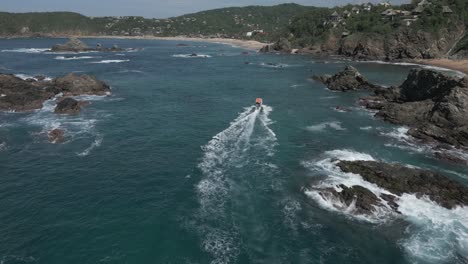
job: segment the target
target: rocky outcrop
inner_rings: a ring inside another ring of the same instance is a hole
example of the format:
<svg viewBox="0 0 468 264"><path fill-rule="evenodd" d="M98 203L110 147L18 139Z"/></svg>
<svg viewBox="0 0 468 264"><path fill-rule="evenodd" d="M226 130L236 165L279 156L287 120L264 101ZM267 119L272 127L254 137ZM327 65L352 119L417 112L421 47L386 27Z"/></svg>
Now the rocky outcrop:
<svg viewBox="0 0 468 264"><path fill-rule="evenodd" d="M392 87L385 90L376 90L373 97L367 98L367 102L363 104L368 108L378 110L376 115L390 122L411 127L408 133L414 137L430 142L443 143L452 145L456 147L468 147L468 80L464 78L451 77L441 73L430 70L420 69L412 69L405 82L400 87Z"/></svg>
<svg viewBox="0 0 468 264"><path fill-rule="evenodd" d="M445 208L450 209L461 206L468 206L468 187L441 174L426 170L406 167L398 164L392 164L375 161L338 161L336 164L342 172L349 173L358 174L366 181L376 185L385 191L379 192L374 192L360 185L348 186L341 184L333 187L325 188L319 188L313 187L305 188L309 191L315 191L326 200L331 201L337 209L359 215L371 215L379 210L400 213L398 204L400 197L404 194L409 194L414 195L419 198L425 197Z"/></svg>
<svg viewBox="0 0 468 264"><path fill-rule="evenodd" d="M89 95L105 95L110 93L110 89L108 85L103 82L98 80L94 77L87 75L80 75L70 74L64 77L60 77L52 80L45 79L41 81L37 81L36 79L24 80L9 74L0 74L0 111L13 111L18 112L29 111L42 108L43 102L56 96L61 93L66 96Z"/></svg>
<svg viewBox="0 0 468 264"><path fill-rule="evenodd" d="M103 47L101 44L97 44L96 48L92 48L80 40L72 37L69 41L64 44L57 44L52 47L50 51L51 52L82 52L93 51L110 52L114 52L121 51L124 50L116 45L114 45L110 48Z"/></svg>
<svg viewBox="0 0 468 264"><path fill-rule="evenodd" d="M81 111L81 107L86 104L86 102L80 101L78 101L72 98L68 97L59 101L56 106L54 112L58 114L64 114L75 115L79 113Z"/></svg>
<svg viewBox="0 0 468 264"><path fill-rule="evenodd" d="M321 82L325 84L330 90L341 91L345 92L346 91L351 91L380 88L381 87L370 83L366 78L359 73L357 69L351 66L347 66L343 71L339 72L332 76L328 75L318 76L313 76L313 79Z"/></svg>
<svg viewBox="0 0 468 264"><path fill-rule="evenodd" d="M56 143L60 143L64 142L64 139L65 131L61 129L56 128L58 129L54 129L48 132L48 136L49 142L56 144Z"/></svg>
<svg viewBox="0 0 468 264"><path fill-rule="evenodd" d="M45 100L52 98L56 94L53 88L49 87L47 82L31 81L27 81L9 74L0 74L0 110L5 111L29 111L41 108Z"/></svg>
<svg viewBox="0 0 468 264"><path fill-rule="evenodd" d="M451 54L453 48L460 40L465 31L464 27L461 23L460 25L448 28L441 28L436 34L410 28L411 27L404 27L387 34L367 34L355 33L345 37L341 37L342 32L338 30L329 34L324 40L310 44L310 46L301 49L299 53L310 53L322 55L339 55L359 60L380 60L395 61L421 59L443 58ZM457 52L457 59L464 56L463 52Z"/></svg>
<svg viewBox="0 0 468 264"><path fill-rule="evenodd" d="M76 38L70 38L68 42L64 44L58 44L54 45L51 49L52 52L80 52L92 50L90 47L83 42Z"/></svg>
<svg viewBox="0 0 468 264"><path fill-rule="evenodd" d="M390 164L374 161L341 161L336 165L344 172L358 174L366 181L373 183L386 190L399 196L405 193L410 194L414 194L418 197L426 196L443 207L450 209L460 206L468 206L468 187L447 177L437 173L425 170L413 168L409 168L398 164Z"/></svg>
<svg viewBox="0 0 468 264"><path fill-rule="evenodd" d="M57 78L52 81L55 87L59 87L62 93L66 96L89 95L105 95L110 93L110 87L105 83L99 80L92 76L88 75L76 75L72 73L65 76Z"/></svg>
<svg viewBox="0 0 468 264"><path fill-rule="evenodd" d="M292 46L288 39L284 38L280 38L278 41L273 44L269 44L264 46L260 49L260 52L267 53L272 52L291 53L292 49Z"/></svg>

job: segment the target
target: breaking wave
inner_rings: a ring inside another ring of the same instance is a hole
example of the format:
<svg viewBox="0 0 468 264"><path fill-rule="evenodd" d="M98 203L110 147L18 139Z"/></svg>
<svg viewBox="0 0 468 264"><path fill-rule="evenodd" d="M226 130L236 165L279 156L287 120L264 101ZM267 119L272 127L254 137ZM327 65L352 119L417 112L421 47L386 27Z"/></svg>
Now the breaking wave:
<svg viewBox="0 0 468 264"><path fill-rule="evenodd" d="M62 56L58 56L54 58L57 60L76 60L91 59L95 57L91 56L76 56L68 57Z"/></svg>
<svg viewBox="0 0 468 264"><path fill-rule="evenodd" d="M42 53L50 49L46 48L18 48L16 49L10 49L2 50L2 52L9 52L24 53L28 53L33 54Z"/></svg>
<svg viewBox="0 0 468 264"><path fill-rule="evenodd" d="M102 64L117 63L129 62L130 60L128 59L126 60L104 60L93 62L90 63L97 64Z"/></svg>
<svg viewBox="0 0 468 264"><path fill-rule="evenodd" d="M97 135L96 139L95 139L89 147L82 152L76 154L81 157L88 156L91 152L94 149L101 146L102 140L103 142L103 137L101 135Z"/></svg>
<svg viewBox="0 0 468 264"><path fill-rule="evenodd" d="M25 80L29 79L33 79L37 81L39 80L35 77L30 75L24 74L15 74L13 75L21 79ZM45 76L45 81L50 81L53 79L50 77Z"/></svg>
<svg viewBox="0 0 468 264"><path fill-rule="evenodd" d="M321 132L326 130L327 129L332 129L340 131L342 131L346 130L346 129L342 127L340 122L336 121L332 122L326 122L315 125L309 126L308 125L307 130L315 132Z"/></svg>
<svg viewBox="0 0 468 264"><path fill-rule="evenodd" d="M202 237L203 249L213 257L212 263L234 263L241 249L239 230L236 226L236 222L253 221L247 215L249 210L256 211L252 208L245 208L246 200L251 199L252 194L250 189L249 176L245 171L260 171L266 175L272 175L277 168L266 160L274 154L274 148L276 144L276 135L270 128L271 121L268 117L273 108L264 105L262 111L249 106L231 123L229 127L216 135L202 148L204 155L198 166L202 173L202 179L196 186L200 205L198 216L201 223L197 229ZM244 211L241 219L233 219L232 210ZM262 181L262 184L268 184L268 181ZM237 206L244 206L238 209Z"/></svg>
<svg viewBox="0 0 468 264"><path fill-rule="evenodd" d="M350 150L335 150L326 152L323 159L312 161L303 162L303 166L320 175L326 174L327 178L313 185L313 188L305 188L305 194L314 200L318 205L327 210L334 211L356 219L373 223L386 223L396 218L402 218L410 223L405 233L407 237L399 241L411 258L417 262L421 260L431 263L437 263L451 261L459 258L468 259L468 207L460 207L450 210L442 207L425 197L417 197L412 194L403 194L396 199L401 215L394 213L386 202L382 200L385 207L377 208L373 215L360 215L355 213L353 204L348 206L337 199L322 196L317 189L329 188L341 189L336 186L342 184L348 187L356 185L362 186L368 189L379 197L383 194L394 194L372 183L365 181L360 175L351 173L344 173L335 165L341 160L353 161L358 160L375 160L371 155Z"/></svg>

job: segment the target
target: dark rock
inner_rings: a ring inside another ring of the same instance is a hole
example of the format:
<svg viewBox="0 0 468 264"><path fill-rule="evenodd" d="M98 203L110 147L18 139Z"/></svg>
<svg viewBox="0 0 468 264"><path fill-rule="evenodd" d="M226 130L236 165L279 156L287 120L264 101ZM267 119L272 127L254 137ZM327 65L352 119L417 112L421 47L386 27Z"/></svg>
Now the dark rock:
<svg viewBox="0 0 468 264"><path fill-rule="evenodd" d="M338 200L339 203L333 202L334 206L339 210L348 211L351 205L353 208L351 213L359 215L370 215L375 212L380 208L384 209L390 207L395 212L399 214L397 201L398 197L394 195L386 194L382 194L378 196L368 189L359 185L348 187L342 184L337 186L340 191L338 191L334 188L321 188L323 189L311 188L317 191L325 200Z"/></svg>
<svg viewBox="0 0 468 264"><path fill-rule="evenodd" d="M460 79L454 78L441 73L430 70L422 69L412 69L404 82L400 87L401 89L400 91L401 95L400 99L405 102L423 101L428 99L435 100L439 100L448 94L455 87L459 86L461 82Z"/></svg>
<svg viewBox="0 0 468 264"><path fill-rule="evenodd" d="M54 143L60 143L64 142L64 137L65 133L64 130L60 129L54 129L48 132L48 136L49 142Z"/></svg>
<svg viewBox="0 0 468 264"><path fill-rule="evenodd" d="M332 76L327 75L319 76L313 76L313 79L321 82L325 84L330 90L343 91L352 91L366 89L375 89L381 87L376 85L369 83L367 79L360 74L357 69L351 66L347 66L343 71L339 72Z"/></svg>
<svg viewBox="0 0 468 264"><path fill-rule="evenodd" d="M47 78L43 75L37 75L33 77L38 81L43 81Z"/></svg>
<svg viewBox="0 0 468 264"><path fill-rule="evenodd" d="M56 106L54 112L58 114L65 114L74 115L79 113L81 109L82 106L86 104L86 102L81 102L69 97L68 97L59 101Z"/></svg>
<svg viewBox="0 0 468 264"><path fill-rule="evenodd" d="M64 44L58 44L54 45L51 49L52 52L80 52L93 50L89 47L83 42L76 38L70 38L68 42Z"/></svg>
<svg viewBox="0 0 468 264"><path fill-rule="evenodd" d="M291 53L292 47L292 46L288 39L284 38L280 38L277 42L273 44L269 44L264 46L260 49L260 52L265 53L274 52Z"/></svg>
<svg viewBox="0 0 468 264"><path fill-rule="evenodd" d="M360 103L371 109L376 109L380 111L375 115L387 121L397 124L404 125L411 127L408 133L414 137L429 142L437 142L451 145L457 147L468 147L468 80L465 78L458 78L446 75L435 71L423 69L412 69L407 78L401 86L388 88L378 88L374 92L373 102L365 98Z"/></svg>
<svg viewBox="0 0 468 264"><path fill-rule="evenodd" d="M337 165L343 172L359 174L367 181L375 184L382 188L400 196L405 193L418 195L418 197L427 196L433 201L446 208L451 209L460 206L468 206L468 187L458 182L452 180L447 177L437 173L425 170L405 167L397 164L390 164L374 161L340 161Z"/></svg>
<svg viewBox="0 0 468 264"><path fill-rule="evenodd" d="M42 108L44 101L53 97L55 94L45 88L47 84L38 82L29 82L9 74L0 74L0 94L2 95L0 98L0 111L30 111L36 109Z"/></svg>
<svg viewBox="0 0 468 264"><path fill-rule="evenodd" d="M61 89L61 90L65 96L90 95L105 95L110 93L110 88L108 85L92 76L86 75L76 75L72 73L62 77L60 77L53 80L53 84Z"/></svg>
<svg viewBox="0 0 468 264"><path fill-rule="evenodd" d="M38 81L27 81L10 74L0 74L0 111L14 111L16 112L29 111L42 108L43 102L61 93L66 96L87 95L105 95L111 92L108 85L92 76L84 75L79 76L72 74L49 81L48 80Z"/></svg>
<svg viewBox="0 0 468 264"><path fill-rule="evenodd" d="M434 156L438 159L453 164L468 165L468 161L458 157L452 155L442 151L438 151L434 153Z"/></svg>
<svg viewBox="0 0 468 264"><path fill-rule="evenodd" d="M121 48L116 45L114 45L110 48L103 47L102 45L98 43L94 49L90 47L80 40L76 38L72 37L73 38L70 38L68 42L64 44L57 44L53 46L49 52L81 52L92 51L109 52L113 52L122 51L125 50Z"/></svg>

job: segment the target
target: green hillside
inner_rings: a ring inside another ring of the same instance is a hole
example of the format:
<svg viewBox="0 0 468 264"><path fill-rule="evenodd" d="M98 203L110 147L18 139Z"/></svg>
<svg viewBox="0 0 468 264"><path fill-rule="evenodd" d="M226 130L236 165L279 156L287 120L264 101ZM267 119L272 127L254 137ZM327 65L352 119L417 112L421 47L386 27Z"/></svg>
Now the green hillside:
<svg viewBox="0 0 468 264"><path fill-rule="evenodd" d="M247 32L256 30L265 32L254 37L262 39L273 39L283 32L294 16L317 9L313 7L307 7L295 4L284 4L275 6L256 6L225 8L212 10L165 19L150 19L132 16L126 17L101 17L93 18L70 12L26 13L12 13L0 12L0 35L7 36L46 34L120 35L136 36L141 35L168 36L186 35L197 36L219 36L240 38L245 36Z"/></svg>

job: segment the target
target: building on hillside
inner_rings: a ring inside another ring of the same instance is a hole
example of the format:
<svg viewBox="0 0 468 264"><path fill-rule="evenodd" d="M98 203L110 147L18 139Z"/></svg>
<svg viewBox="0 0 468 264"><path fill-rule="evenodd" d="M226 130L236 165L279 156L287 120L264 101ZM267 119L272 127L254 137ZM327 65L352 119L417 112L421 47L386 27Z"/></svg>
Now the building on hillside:
<svg viewBox="0 0 468 264"><path fill-rule="evenodd" d="M346 9L343 13L343 17L345 18L349 18L351 16L351 12L350 12L347 10Z"/></svg>
<svg viewBox="0 0 468 264"><path fill-rule="evenodd" d="M385 19L394 20L394 17L398 15L399 15L399 10L388 9L384 11L381 14Z"/></svg>
<svg viewBox="0 0 468 264"><path fill-rule="evenodd" d="M363 6L363 10L369 12L372 10L372 6L374 6L370 3L365 4Z"/></svg>
<svg viewBox="0 0 468 264"><path fill-rule="evenodd" d="M330 17L330 21L334 22L338 22L341 21L342 17L340 15L336 10Z"/></svg>
<svg viewBox="0 0 468 264"><path fill-rule="evenodd" d="M246 35L248 37L252 37L253 36L253 32L247 32Z"/></svg>
<svg viewBox="0 0 468 264"><path fill-rule="evenodd" d="M351 12L355 14L359 14L360 13L360 9L357 7L353 7L351 11Z"/></svg>
<svg viewBox="0 0 468 264"><path fill-rule="evenodd" d="M443 13L446 14L452 14L454 13L450 7L448 6L443 6Z"/></svg>

